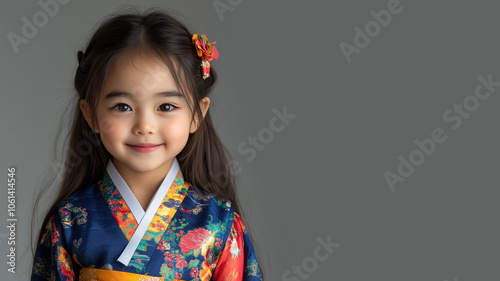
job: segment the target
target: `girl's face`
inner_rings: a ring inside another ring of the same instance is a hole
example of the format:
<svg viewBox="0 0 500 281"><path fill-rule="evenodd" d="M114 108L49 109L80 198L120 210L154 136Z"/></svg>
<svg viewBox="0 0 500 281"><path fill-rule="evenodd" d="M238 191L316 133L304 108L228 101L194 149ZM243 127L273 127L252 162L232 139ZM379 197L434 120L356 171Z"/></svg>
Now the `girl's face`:
<svg viewBox="0 0 500 281"><path fill-rule="evenodd" d="M113 157L113 162L119 172L127 174L147 173L151 172L166 173L172 165L174 157L185 147L190 133L196 132L196 122L191 122L191 114L186 100L180 92L170 71L162 61L148 55L130 56L126 53L119 57L112 65L99 100L97 111L98 127L93 130L99 132L104 146ZM87 104L82 100L80 105L87 121L92 128ZM206 96L200 104L202 112L204 117L211 101Z"/></svg>

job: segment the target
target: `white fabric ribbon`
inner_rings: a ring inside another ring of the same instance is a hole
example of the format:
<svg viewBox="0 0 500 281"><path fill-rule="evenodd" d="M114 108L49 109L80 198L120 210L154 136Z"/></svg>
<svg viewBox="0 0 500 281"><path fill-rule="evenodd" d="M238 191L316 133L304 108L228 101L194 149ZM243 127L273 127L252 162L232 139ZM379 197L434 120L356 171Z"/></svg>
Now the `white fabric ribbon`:
<svg viewBox="0 0 500 281"><path fill-rule="evenodd" d="M147 208L145 212L132 192L112 163L112 161L109 161L107 168L109 174L115 185L133 214L139 224L129 242L121 254L117 261L127 266L140 243L151 222L167 193L175 179L177 174L180 169L180 165L175 157L172 166L167 174L161 184Z"/></svg>

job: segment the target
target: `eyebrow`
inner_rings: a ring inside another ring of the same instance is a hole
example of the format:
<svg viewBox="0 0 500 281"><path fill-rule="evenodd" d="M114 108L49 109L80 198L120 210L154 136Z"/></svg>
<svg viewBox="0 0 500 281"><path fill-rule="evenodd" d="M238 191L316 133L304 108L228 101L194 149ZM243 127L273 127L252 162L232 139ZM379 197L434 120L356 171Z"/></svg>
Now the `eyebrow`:
<svg viewBox="0 0 500 281"><path fill-rule="evenodd" d="M117 97L120 97L127 98L135 100L135 96L130 93L126 92L118 91L112 91L105 95L104 99L109 99ZM173 91L168 91L156 93L154 96L157 97L184 97L184 95L176 91L171 90Z"/></svg>

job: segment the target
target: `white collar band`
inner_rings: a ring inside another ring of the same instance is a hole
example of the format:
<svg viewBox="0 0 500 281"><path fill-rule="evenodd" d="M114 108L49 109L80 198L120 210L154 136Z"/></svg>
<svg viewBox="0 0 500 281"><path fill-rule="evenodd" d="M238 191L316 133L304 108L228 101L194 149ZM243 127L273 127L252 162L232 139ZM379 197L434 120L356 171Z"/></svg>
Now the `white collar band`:
<svg viewBox="0 0 500 281"><path fill-rule="evenodd" d="M111 160L109 162L107 166L107 170L110 177L120 193L136 219L138 225L134 233L129 242L118 259L119 262L127 266L141 241L151 222L166 195L175 179L180 169L180 165L175 157L172 166L157 190L145 212L130 189L116 169Z"/></svg>

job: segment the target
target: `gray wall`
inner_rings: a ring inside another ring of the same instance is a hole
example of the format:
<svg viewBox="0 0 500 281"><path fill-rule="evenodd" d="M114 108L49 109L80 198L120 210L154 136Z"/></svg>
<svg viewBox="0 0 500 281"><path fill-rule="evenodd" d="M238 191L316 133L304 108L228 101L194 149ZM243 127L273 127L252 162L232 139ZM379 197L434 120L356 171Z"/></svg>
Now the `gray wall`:
<svg viewBox="0 0 500 281"><path fill-rule="evenodd" d="M124 4L173 8L185 14L194 31L207 34L220 51L220 59L213 64L220 76L211 107L219 134L241 168L240 179L254 242L267 257L262 264L270 280L429 280L499 280L500 240L498 189L500 161L498 124L500 99L500 70L499 3L494 1L392 1L262 1L236 0L196 1L72 1L59 7L59 11L15 52L7 36L11 32L22 35L23 17L31 21L41 7L36 1L6 0L2 4L0 42L1 143L0 248L0 280L28 280L31 260L27 250L32 202L41 179L53 172L51 151L60 116L72 94L72 78L76 65L76 52L83 47L92 29L99 19ZM7 170L16 167L16 217L16 274L7 272ZM259 134L266 144L254 157L238 151L238 145ZM294 118L288 119L282 130L270 133L270 121L285 108ZM322 242L330 240L334 244L329 252L321 248ZM231 8L219 14L213 3ZM487 87L480 81L495 80Z"/></svg>

